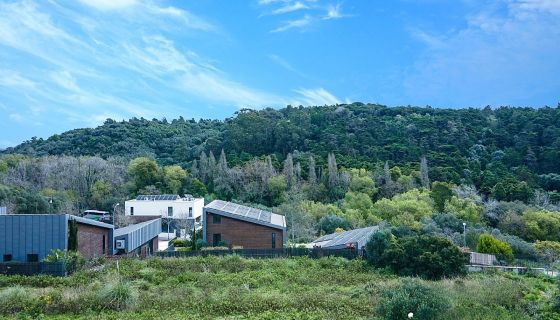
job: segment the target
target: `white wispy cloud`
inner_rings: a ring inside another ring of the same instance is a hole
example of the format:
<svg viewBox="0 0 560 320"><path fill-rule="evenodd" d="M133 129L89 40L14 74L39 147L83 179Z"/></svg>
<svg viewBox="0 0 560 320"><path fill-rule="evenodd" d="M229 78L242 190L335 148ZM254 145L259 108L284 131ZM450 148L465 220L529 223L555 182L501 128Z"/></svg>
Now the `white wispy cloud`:
<svg viewBox="0 0 560 320"><path fill-rule="evenodd" d="M115 10L129 8L137 4L137 0L79 0L80 2L96 9L103 10Z"/></svg>
<svg viewBox="0 0 560 320"><path fill-rule="evenodd" d="M15 87L32 88L36 86L35 82L29 79L24 77L18 72L10 70L0 70L0 86L11 87Z"/></svg>
<svg viewBox="0 0 560 320"><path fill-rule="evenodd" d="M261 0L257 2L268 10L270 10L260 15L262 16L273 15L289 15L293 16L296 12L303 11L300 17L283 21L281 25L271 30L272 33L282 32L294 29L302 29L323 20L332 20L350 17L353 15L343 13L342 3L340 2L335 4L318 0Z"/></svg>
<svg viewBox="0 0 560 320"><path fill-rule="evenodd" d="M341 3L337 3L336 5L331 4L327 6L326 14L323 17L324 20L339 19L347 17L350 17L351 15L343 13L342 11L342 7Z"/></svg>
<svg viewBox="0 0 560 320"><path fill-rule="evenodd" d="M301 89L293 90L301 96L299 98L304 102L302 103L295 102L295 104L301 104L310 106L331 105L340 103L340 100L332 94L323 88L309 89L299 88Z"/></svg>
<svg viewBox="0 0 560 320"><path fill-rule="evenodd" d="M307 78L307 75L297 69L291 64L283 58L275 54L269 54L268 56L271 60L285 69L294 73L302 77Z"/></svg>
<svg viewBox="0 0 560 320"><path fill-rule="evenodd" d="M459 101L472 101L473 105L484 105L529 104L533 101L543 101L543 92L560 91L560 79L554 75L560 68L560 21L557 16L555 3L546 0L499 1L500 6L489 8L483 7L465 17L466 27L454 30L429 34L421 30L411 30L411 36L425 44L426 49L405 75L404 84L405 95L419 104L444 105L442 98L452 96ZM559 79L544 83L539 79Z"/></svg>
<svg viewBox="0 0 560 320"><path fill-rule="evenodd" d="M270 31L273 33L283 32L291 29L298 28L302 28L309 25L312 21L313 19L310 15L306 15L299 19L286 21L284 24Z"/></svg>

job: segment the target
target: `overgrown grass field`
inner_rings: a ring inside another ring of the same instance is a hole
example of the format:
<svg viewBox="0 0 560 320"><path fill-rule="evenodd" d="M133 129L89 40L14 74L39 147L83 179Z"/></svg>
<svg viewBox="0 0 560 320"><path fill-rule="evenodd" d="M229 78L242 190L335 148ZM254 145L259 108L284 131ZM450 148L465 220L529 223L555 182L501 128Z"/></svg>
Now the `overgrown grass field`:
<svg viewBox="0 0 560 320"><path fill-rule="evenodd" d="M0 317L9 318L69 319L321 319L383 319L378 307L382 303L384 294L406 280L379 269L373 269L361 260L347 260L340 258L324 258L316 260L305 258L279 259L246 259L235 256L222 257L201 257L178 259L170 258L166 259L154 258L144 261L133 259L105 262L93 269L78 272L66 278L43 276L0 276ZM556 285L553 279L542 276L518 276L510 274L478 274L461 278L422 283L449 299L449 306L440 317L447 319L560 319L550 308Z"/></svg>

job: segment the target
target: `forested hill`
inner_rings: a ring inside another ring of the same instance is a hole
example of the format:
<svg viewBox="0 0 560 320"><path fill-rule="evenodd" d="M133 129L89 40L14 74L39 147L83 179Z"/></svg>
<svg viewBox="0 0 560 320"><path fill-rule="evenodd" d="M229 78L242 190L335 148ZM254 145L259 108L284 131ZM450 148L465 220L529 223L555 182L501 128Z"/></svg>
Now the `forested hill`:
<svg viewBox="0 0 560 320"><path fill-rule="evenodd" d="M159 120L133 119L121 122L108 120L100 127L73 130L45 139L33 139L13 148L6 149L3 153L18 153L32 156L55 155L97 155L102 157L123 156L130 158L142 155L153 157L162 165L179 164L186 167L203 152L213 151L216 155L224 148L230 165L237 165L256 156L273 155L273 160L282 161L290 151L294 154L294 160L301 160L304 167L309 153L318 156L318 165L324 163L327 153L334 152L339 166L372 168L377 164L387 161L402 168L417 168L420 157L426 154L430 167L430 179L459 183L465 179L481 188L494 186L496 177L514 177L518 180L541 184L546 189L554 188L546 185L557 183L549 173L560 173L560 108L516 108L504 107L497 109L436 109L428 107L388 107L377 105L356 103L349 105L314 107L287 107L282 109L242 110L224 121L212 120ZM482 176L482 171L490 169L495 176Z"/></svg>

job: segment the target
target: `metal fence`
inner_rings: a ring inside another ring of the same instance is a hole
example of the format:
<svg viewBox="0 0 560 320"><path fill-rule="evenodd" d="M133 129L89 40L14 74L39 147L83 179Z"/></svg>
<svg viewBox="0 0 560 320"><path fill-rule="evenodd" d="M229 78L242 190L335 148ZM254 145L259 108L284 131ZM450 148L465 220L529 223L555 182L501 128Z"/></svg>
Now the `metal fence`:
<svg viewBox="0 0 560 320"><path fill-rule="evenodd" d="M185 251L164 251L156 252L154 255L162 258L169 257L174 257L178 258L182 257L213 256L219 256L236 255L247 258L277 258L300 257L320 258L329 256L342 257L349 259L352 259L363 256L361 250L347 249L327 249L317 248L313 249L301 248L282 248L278 249L253 249L207 250Z"/></svg>
<svg viewBox="0 0 560 320"><path fill-rule="evenodd" d="M0 263L0 274L9 275L29 275L27 276L42 274L56 276L67 276L66 264L63 262L7 262L5 263Z"/></svg>

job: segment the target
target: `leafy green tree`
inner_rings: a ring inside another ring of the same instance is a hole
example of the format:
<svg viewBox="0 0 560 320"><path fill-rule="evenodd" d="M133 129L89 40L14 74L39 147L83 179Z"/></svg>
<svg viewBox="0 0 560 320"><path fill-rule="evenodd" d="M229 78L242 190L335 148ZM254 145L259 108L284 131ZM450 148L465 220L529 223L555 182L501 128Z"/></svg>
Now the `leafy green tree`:
<svg viewBox="0 0 560 320"><path fill-rule="evenodd" d="M284 194L287 189L287 183L284 175L278 175L268 179L268 188L270 196L270 205L274 206L282 203L284 198Z"/></svg>
<svg viewBox="0 0 560 320"><path fill-rule="evenodd" d="M155 185L159 178L159 168L157 164L154 160L144 157L140 157L134 159L130 161L128 168L128 173L130 174L135 185L136 190L139 190L147 186L151 185Z"/></svg>
<svg viewBox="0 0 560 320"><path fill-rule="evenodd" d="M434 205L435 209L439 212L444 212L445 207L445 203L451 199L453 195L453 192L450 185L448 183L436 181L432 184L432 188L430 196L434 201Z"/></svg>
<svg viewBox="0 0 560 320"><path fill-rule="evenodd" d="M337 229L348 230L350 229L350 226L348 222L343 217L331 215L327 215L325 216L319 220L318 225L320 230L320 234L322 230L325 234L329 234L334 233Z"/></svg>
<svg viewBox="0 0 560 320"><path fill-rule="evenodd" d="M201 197L205 196L208 192L205 185L199 180L197 178L193 178L190 183L187 191L195 197Z"/></svg>
<svg viewBox="0 0 560 320"><path fill-rule="evenodd" d="M176 164L172 166L167 166L163 168L163 180L167 191L173 194L179 194L184 180L186 179L187 175L186 171Z"/></svg>
<svg viewBox="0 0 560 320"><path fill-rule="evenodd" d="M372 178L370 173L364 169L350 169L351 178L349 188L350 191L364 193L371 197L373 197L377 192L377 188L375 188L374 182Z"/></svg>
<svg viewBox="0 0 560 320"><path fill-rule="evenodd" d="M554 262L560 260L560 242L556 241L538 241L538 239L535 243L535 249L550 262Z"/></svg>
<svg viewBox="0 0 560 320"><path fill-rule="evenodd" d="M448 298L440 290L430 287L418 279L410 278L405 278L395 285L390 287L381 289L379 301L377 305L377 312L383 319L390 320L397 320L408 319L408 313L413 313L413 319L426 320L448 319L446 311L452 306Z"/></svg>
<svg viewBox="0 0 560 320"><path fill-rule="evenodd" d="M348 191L346 194L342 202L342 207L345 213L347 218L350 222L353 227L361 227L379 222L379 218L374 215L373 208L373 202L368 194L364 193Z"/></svg>
<svg viewBox="0 0 560 320"><path fill-rule="evenodd" d="M477 252L483 253L494 254L499 260L513 261L513 256L512 249L507 243L494 238L491 234L481 234L478 240L477 247Z"/></svg>
<svg viewBox="0 0 560 320"><path fill-rule="evenodd" d="M475 223L480 222L483 209L482 207L476 204L473 200L469 199L460 199L454 195L450 200L445 203L444 212L451 214L455 216L460 219L471 222Z"/></svg>
<svg viewBox="0 0 560 320"><path fill-rule="evenodd" d="M96 207L100 208L106 200L112 197L113 193L112 187L110 183L102 179L95 182L92 186L90 191L91 193L91 197Z"/></svg>
<svg viewBox="0 0 560 320"><path fill-rule="evenodd" d="M405 193L399 194L390 199L380 199L374 206L374 213L394 226L401 225L403 224L414 229L420 229L420 220L425 217L430 217L433 212L433 202L427 191L421 191L416 188Z"/></svg>
<svg viewBox="0 0 560 320"><path fill-rule="evenodd" d="M543 210L538 211L534 210L529 210L523 213L523 220L525 224L526 239L531 241L542 240L548 240L555 241L560 239L560 213Z"/></svg>

